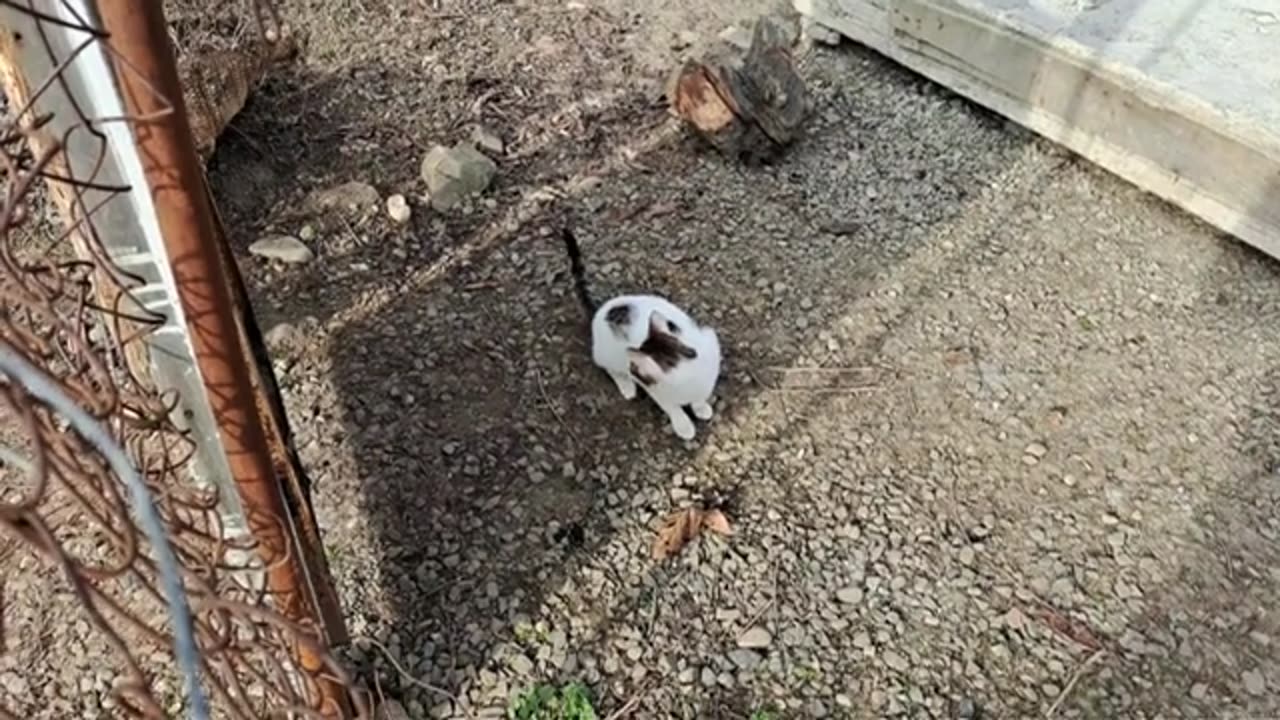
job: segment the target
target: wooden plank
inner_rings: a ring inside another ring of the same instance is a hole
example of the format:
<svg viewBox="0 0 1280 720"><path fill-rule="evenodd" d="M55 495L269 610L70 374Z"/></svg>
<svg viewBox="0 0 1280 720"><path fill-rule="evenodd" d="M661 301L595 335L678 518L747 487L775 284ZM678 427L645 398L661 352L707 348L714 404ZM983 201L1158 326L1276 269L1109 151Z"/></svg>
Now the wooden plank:
<svg viewBox="0 0 1280 720"><path fill-rule="evenodd" d="M1213 69L1185 69L1165 57L1178 57L1178 43L1203 41L1203 37L1170 34L1156 52L1133 40L1128 29L1119 27L1109 37L1093 18L1086 32L1051 16L999 12L977 0L796 0L796 8L802 13L1062 145L1144 189L1179 206L1274 257L1280 258L1280 134L1280 123L1270 123L1273 116L1280 117L1280 74L1263 53L1256 58L1257 72L1241 74L1239 53L1222 61L1223 88L1211 91ZM1205 25L1261 34L1248 15L1227 15Z"/></svg>

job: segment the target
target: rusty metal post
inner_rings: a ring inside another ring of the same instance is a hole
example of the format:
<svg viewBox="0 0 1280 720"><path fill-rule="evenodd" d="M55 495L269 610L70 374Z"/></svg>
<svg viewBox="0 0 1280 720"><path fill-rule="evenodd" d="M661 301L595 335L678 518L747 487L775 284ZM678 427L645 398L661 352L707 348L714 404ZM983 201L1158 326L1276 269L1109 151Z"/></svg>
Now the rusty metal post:
<svg viewBox="0 0 1280 720"><path fill-rule="evenodd" d="M97 8L113 54L118 86L129 114L137 119L132 128L187 323L193 350L245 513L267 573L267 587L275 606L287 619L314 630L322 647L329 631L314 593L314 568L293 532L297 518L291 513L272 440L279 441L281 429L264 427L272 420L264 411L262 380L247 360L251 357L237 316L246 310L239 307L231 272L225 267L224 237L208 191L191 133L161 3L135 0L99 0ZM317 652L300 644L294 648L297 661L322 692L325 717L350 717L350 701L341 685L328 678ZM315 593L332 599L327 588Z"/></svg>

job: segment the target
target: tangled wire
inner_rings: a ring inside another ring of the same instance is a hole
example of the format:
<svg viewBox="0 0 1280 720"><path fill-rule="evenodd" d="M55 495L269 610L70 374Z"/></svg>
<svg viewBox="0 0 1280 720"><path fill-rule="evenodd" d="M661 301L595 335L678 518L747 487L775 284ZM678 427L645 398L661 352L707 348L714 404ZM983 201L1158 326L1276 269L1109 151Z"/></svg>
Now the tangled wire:
<svg viewBox="0 0 1280 720"><path fill-rule="evenodd" d="M0 0L0 77L5 101L0 129L0 171L4 184L0 221L0 455L0 584L15 576L18 549L39 560L51 599L67 591L107 653L93 662L115 672L108 697L127 716L168 718L184 705L188 717L336 717L327 687L349 687L348 678L324 647L320 628L299 626L275 611L253 538L238 528L236 503L205 478L177 390L162 390L151 359L172 340L155 278L139 262L142 243L127 235L131 193L146 191L124 185L112 162L122 151L103 128L130 118L91 116L75 98L76 85L66 69L85 52L102 52L103 35L75 12L81 1ZM29 716L46 702L0 690L0 718ZM44 648L49 664L70 665L72 648ZM0 591L0 653L3 646L6 595ZM321 658L321 667L301 667L303 655Z"/></svg>

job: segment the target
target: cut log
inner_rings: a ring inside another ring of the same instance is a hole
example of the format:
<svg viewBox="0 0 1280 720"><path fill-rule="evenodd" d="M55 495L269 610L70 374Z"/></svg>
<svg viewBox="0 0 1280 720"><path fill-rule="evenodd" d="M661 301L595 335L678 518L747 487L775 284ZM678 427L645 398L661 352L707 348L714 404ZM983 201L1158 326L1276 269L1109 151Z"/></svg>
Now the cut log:
<svg viewBox="0 0 1280 720"><path fill-rule="evenodd" d="M281 32L243 37L230 48L203 47L179 52L177 59L180 80L194 140L201 159L206 161L212 156L218 138L232 120L243 108L252 92L265 77L273 64L291 57L298 51L297 38L285 29Z"/></svg>
<svg viewBox="0 0 1280 720"><path fill-rule="evenodd" d="M674 112L698 135L728 156L749 161L769 161L796 138L811 106L809 93L795 66L791 48L795 33L788 31L785 21L766 16L755 23L750 44L745 51L725 45L701 61L688 61L681 67L669 89L669 100Z"/></svg>

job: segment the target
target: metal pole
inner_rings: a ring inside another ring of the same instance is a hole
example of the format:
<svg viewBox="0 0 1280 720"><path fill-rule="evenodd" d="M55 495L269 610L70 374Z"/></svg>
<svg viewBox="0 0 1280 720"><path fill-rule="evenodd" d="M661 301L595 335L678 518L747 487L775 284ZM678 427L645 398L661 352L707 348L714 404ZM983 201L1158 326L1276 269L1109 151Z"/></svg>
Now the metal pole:
<svg viewBox="0 0 1280 720"><path fill-rule="evenodd" d="M242 336L236 317L236 299L223 265L221 231L213 211L192 136L161 4L134 0L99 0L98 9L108 42L115 55L117 83L129 114L136 118L133 130L189 329L191 343L224 448L259 555L266 567L267 586L277 610L294 622L316 631L318 641L324 641L325 627L314 604L305 560L292 532L293 524L271 451ZM299 644L294 650L301 669L315 680L322 695L322 711L326 717L350 717L350 702L342 686L327 677L319 654Z"/></svg>

